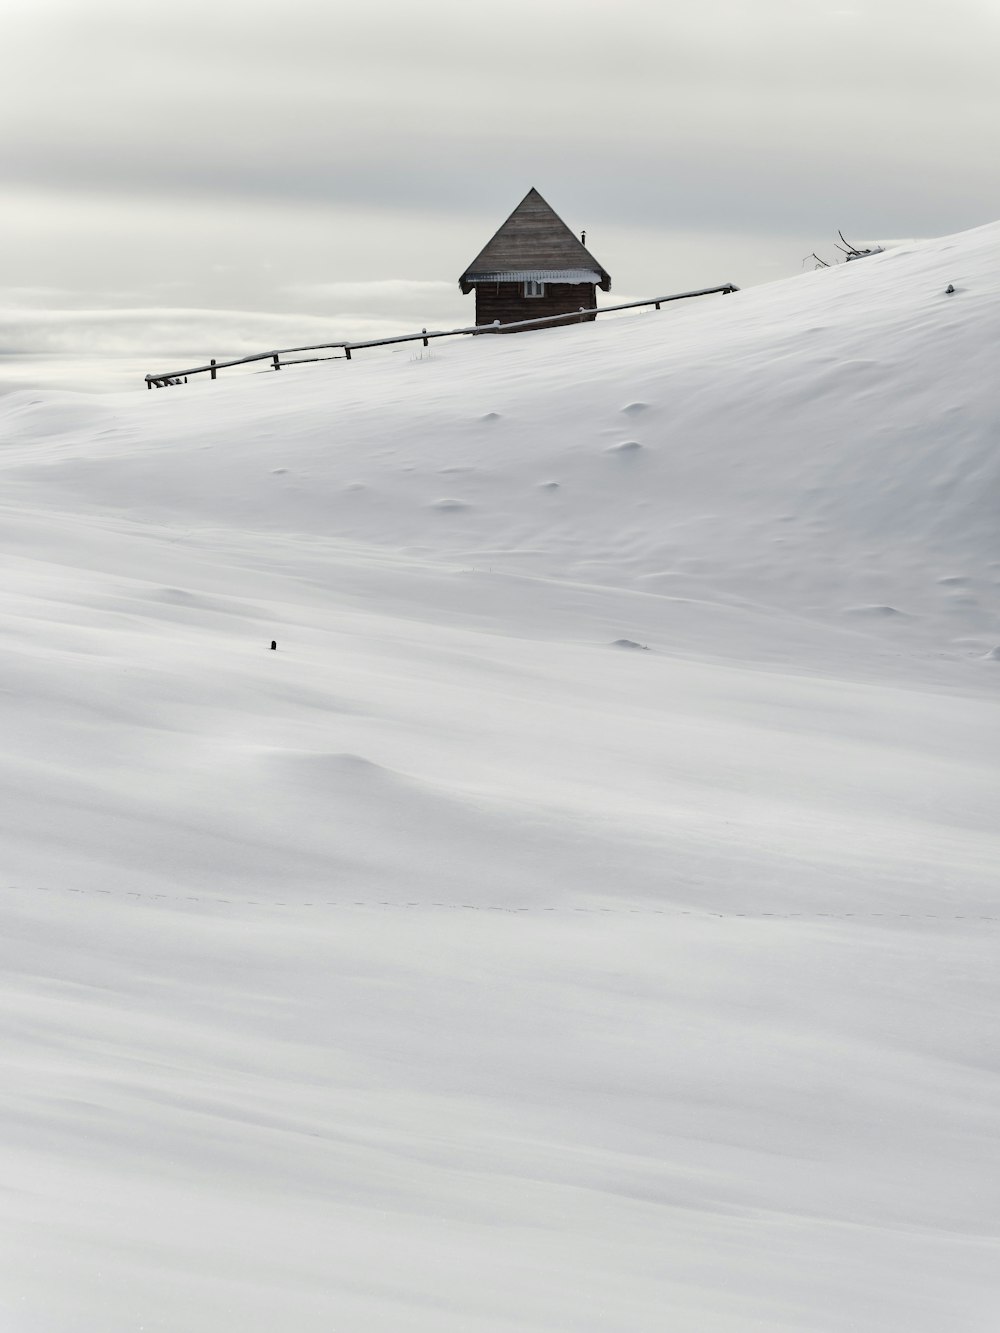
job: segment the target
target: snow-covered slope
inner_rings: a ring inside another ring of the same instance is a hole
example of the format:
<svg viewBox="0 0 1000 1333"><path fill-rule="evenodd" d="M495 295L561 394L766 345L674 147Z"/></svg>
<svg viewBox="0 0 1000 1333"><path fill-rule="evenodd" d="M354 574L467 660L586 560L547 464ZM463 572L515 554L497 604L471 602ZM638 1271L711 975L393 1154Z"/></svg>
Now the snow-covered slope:
<svg viewBox="0 0 1000 1333"><path fill-rule="evenodd" d="M345 364L187 386L187 393L98 399L20 393L5 400L4 439L29 447L5 452L5 484L14 497L30 502L43 478L45 505L204 529L344 539L481 568L618 585L674 596L749 601L855 627L864 607L892 606L918 638L944 646L965 632L996 637L997 497L995 351L1000 335L999 231L993 228L723 298L586 327L478 343L436 343L426 352L376 350Z"/></svg>
<svg viewBox="0 0 1000 1333"><path fill-rule="evenodd" d="M1000 228L992 227L726 298L573 329L459 343L117 398L23 392L0 399L4 659L0 664L3 990L4 1316L12 1330L302 1330L929 1329L988 1327L997 1303L998 1064L995 1041L998 679Z"/></svg>

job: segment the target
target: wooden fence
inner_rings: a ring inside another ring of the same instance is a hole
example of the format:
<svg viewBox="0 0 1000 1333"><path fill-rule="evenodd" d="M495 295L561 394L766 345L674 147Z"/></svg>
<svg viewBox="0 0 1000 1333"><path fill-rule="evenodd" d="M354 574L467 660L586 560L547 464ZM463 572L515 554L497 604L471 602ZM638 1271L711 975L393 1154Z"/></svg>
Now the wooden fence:
<svg viewBox="0 0 1000 1333"><path fill-rule="evenodd" d="M623 304L585 309L561 315L548 315L540 318L504 324L498 321L492 324L441 331L422 330L417 333L357 342L339 342L275 350L227 360L211 360L208 364L182 370L147 374L144 379L148 389L186 383L189 376L207 373L213 381L221 369L261 362L271 362L274 370L296 365L339 359L350 360L354 351L370 348L410 342L420 342L426 347L431 339L469 335L510 332L535 327L577 322L590 316L632 309L653 307L658 310L666 303L714 294L728 294L740 290L735 284L725 284L717 287L673 294ZM331 355L315 356L302 356L298 354L322 351Z"/></svg>

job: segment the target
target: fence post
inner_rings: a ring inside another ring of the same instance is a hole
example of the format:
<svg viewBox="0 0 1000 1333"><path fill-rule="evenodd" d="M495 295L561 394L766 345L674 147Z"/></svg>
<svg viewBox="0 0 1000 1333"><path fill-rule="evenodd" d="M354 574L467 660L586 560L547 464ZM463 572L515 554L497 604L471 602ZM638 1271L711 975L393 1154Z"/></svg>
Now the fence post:
<svg viewBox="0 0 1000 1333"><path fill-rule="evenodd" d="M423 341L423 346L426 347L429 345L427 336L427 332L426 328L422 328Z"/></svg>
<svg viewBox="0 0 1000 1333"><path fill-rule="evenodd" d="M655 302L655 308L656 310L660 310L661 306L661 302Z"/></svg>
<svg viewBox="0 0 1000 1333"><path fill-rule="evenodd" d="M212 359L210 362L211 369L210 372L210 378L214 381L217 377L216 364L216 360Z"/></svg>
<svg viewBox="0 0 1000 1333"><path fill-rule="evenodd" d="M351 360L351 349L349 345L345 345L345 348L344 348L346 359Z"/></svg>
<svg viewBox="0 0 1000 1333"><path fill-rule="evenodd" d="M280 365L279 357L278 353L273 353L273 366L274 370L280 370L281 366Z"/></svg>

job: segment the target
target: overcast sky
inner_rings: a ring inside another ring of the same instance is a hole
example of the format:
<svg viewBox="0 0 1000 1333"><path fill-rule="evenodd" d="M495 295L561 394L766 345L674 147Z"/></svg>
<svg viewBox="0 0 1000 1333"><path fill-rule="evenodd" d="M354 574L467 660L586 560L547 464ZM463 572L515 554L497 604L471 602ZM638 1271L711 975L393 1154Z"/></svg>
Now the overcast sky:
<svg viewBox="0 0 1000 1333"><path fill-rule="evenodd" d="M0 352L135 355L157 370L162 356L214 354L291 342L471 321L473 299L459 296L456 278L528 188L535 185L612 274L612 301L729 281L744 285L795 274L813 249L832 257L836 228L861 241L943 234L999 218L1000 0L869 0L864 6L808 0L504 0L223 0L154 4L141 0L2 0L6 75L0 88L3 243L0 247Z"/></svg>

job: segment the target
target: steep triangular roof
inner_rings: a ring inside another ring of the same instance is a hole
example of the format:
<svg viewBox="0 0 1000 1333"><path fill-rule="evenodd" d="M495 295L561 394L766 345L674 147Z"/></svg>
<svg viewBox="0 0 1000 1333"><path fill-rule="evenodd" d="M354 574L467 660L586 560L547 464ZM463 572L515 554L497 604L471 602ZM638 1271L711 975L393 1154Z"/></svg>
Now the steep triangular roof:
<svg viewBox="0 0 1000 1333"><path fill-rule="evenodd" d="M468 292L477 281L502 280L508 273L511 280L536 273L566 274L566 281L596 281L604 291L610 290L610 276L537 191L532 188L458 280L463 291Z"/></svg>

